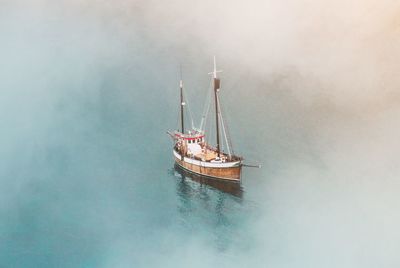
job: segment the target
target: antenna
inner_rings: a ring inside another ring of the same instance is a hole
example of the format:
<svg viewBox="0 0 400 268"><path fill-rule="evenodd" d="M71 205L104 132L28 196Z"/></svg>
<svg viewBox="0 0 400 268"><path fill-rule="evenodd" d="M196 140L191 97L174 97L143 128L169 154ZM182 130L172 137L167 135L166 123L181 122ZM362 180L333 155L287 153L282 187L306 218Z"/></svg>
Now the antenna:
<svg viewBox="0 0 400 268"><path fill-rule="evenodd" d="M211 75L212 73L213 77L213 78L217 78L217 73L222 72L222 70L217 70L216 65L216 58L214 55L214 68L212 72L208 73L209 74Z"/></svg>
<svg viewBox="0 0 400 268"><path fill-rule="evenodd" d="M179 66L180 72L180 88L184 87L183 86L183 82L182 69L182 65L180 62Z"/></svg>

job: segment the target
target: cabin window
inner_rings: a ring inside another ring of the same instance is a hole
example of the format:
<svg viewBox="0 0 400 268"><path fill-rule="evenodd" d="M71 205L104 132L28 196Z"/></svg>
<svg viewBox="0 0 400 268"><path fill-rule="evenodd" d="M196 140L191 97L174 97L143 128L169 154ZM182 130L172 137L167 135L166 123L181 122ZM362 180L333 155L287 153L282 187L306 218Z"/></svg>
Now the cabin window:
<svg viewBox="0 0 400 268"><path fill-rule="evenodd" d="M191 140L188 140L189 145L191 142Z"/></svg>

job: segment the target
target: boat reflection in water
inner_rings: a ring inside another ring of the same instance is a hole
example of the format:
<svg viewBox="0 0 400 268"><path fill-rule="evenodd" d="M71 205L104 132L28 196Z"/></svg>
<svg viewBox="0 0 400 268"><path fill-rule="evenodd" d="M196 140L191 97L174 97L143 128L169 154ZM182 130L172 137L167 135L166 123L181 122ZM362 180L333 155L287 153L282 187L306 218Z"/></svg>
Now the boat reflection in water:
<svg viewBox="0 0 400 268"><path fill-rule="evenodd" d="M219 252L225 252L232 244L236 243L241 233L241 225L246 217L242 217L244 210L242 194L240 183L221 181L190 173L177 165L169 170L175 178L178 201L177 206L177 210L180 216L179 226L181 234L190 235L194 233L201 233L205 231L211 235L211 242L208 246Z"/></svg>
<svg viewBox="0 0 400 268"><path fill-rule="evenodd" d="M221 180L210 178L200 175L189 172L185 170L177 164L175 162L174 168L175 172L176 172L181 176L183 181L187 178L193 181L198 183L202 186L203 185L209 186L225 193L227 193L237 197L241 198L243 194L243 191L240 183L227 181L225 180Z"/></svg>

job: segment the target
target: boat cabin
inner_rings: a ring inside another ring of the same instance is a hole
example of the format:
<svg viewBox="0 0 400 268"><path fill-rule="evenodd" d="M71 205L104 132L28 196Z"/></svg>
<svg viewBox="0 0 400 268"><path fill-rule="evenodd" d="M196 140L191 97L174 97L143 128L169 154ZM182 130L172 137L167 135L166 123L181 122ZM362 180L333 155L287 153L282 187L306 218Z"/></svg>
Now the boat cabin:
<svg viewBox="0 0 400 268"><path fill-rule="evenodd" d="M192 158L203 161L212 162L226 162L226 156L222 152L220 158L215 150L216 149L207 145L205 141L205 136L203 132L195 131L191 131L187 134L182 134L181 132L175 131L174 135L176 140L177 140L176 144L176 148L178 152L182 152L189 157Z"/></svg>
<svg viewBox="0 0 400 268"><path fill-rule="evenodd" d="M195 131L191 131L190 130L188 134L183 134L179 132L175 131L175 138L177 139L178 147L182 146L186 148L186 150L185 150L189 156L193 156L198 154L201 153L203 148L205 144L204 140L205 136L202 132Z"/></svg>

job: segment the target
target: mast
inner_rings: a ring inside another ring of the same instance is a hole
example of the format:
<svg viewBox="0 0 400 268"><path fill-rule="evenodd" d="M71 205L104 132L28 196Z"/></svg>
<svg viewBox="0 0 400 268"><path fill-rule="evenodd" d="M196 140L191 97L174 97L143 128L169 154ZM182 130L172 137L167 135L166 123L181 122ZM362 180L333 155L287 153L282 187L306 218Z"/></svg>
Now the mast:
<svg viewBox="0 0 400 268"><path fill-rule="evenodd" d="M180 104L181 110L180 108L181 116L181 128L182 138L184 134L184 106L185 104L183 96L183 82L181 78L180 83ZM184 146L184 138L182 139L181 148L181 159L183 162L184 158L185 152Z"/></svg>
<svg viewBox="0 0 400 268"><path fill-rule="evenodd" d="M183 136L184 133L184 107L185 103L183 97L183 82L184 81L180 80L180 102L181 110L180 108L181 118L181 132Z"/></svg>
<svg viewBox="0 0 400 268"><path fill-rule="evenodd" d="M219 124L219 116L218 97L218 93L220 86L220 79L217 78L216 60L214 55L214 69L212 74L213 74L214 93L216 117L216 138L217 152L219 158L220 156L220 143Z"/></svg>

